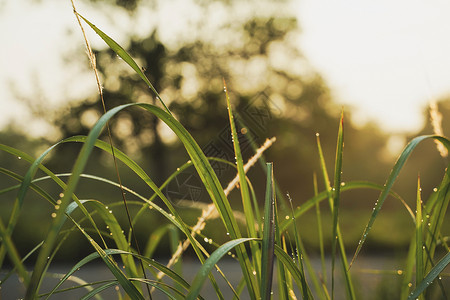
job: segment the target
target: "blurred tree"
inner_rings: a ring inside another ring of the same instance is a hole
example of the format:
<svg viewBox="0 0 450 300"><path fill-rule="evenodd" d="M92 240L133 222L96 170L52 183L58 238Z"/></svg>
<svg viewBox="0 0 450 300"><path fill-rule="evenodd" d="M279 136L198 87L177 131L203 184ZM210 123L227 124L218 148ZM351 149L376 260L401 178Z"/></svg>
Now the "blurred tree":
<svg viewBox="0 0 450 300"><path fill-rule="evenodd" d="M267 16L246 20L239 26L228 24L232 30L222 37L227 41L239 40L235 43L200 39L170 49L161 42L155 30L145 39L132 38L127 51L145 68L145 72L173 113L197 140L207 155L221 157L233 162L234 156L229 132L222 79L226 79L236 112L245 126L241 131L241 141L244 154L248 159L252 154L250 143L262 144L267 137L278 136L277 144L267 154L268 159L276 162L276 172L284 192L288 189L298 202L312 196L312 172L318 169L315 133L320 131L330 173L333 169L334 151L340 108L334 103L322 78L311 67L296 45L299 28L295 18ZM188 159L178 142L159 120L139 110L130 110L120 113L111 123L114 144L139 161L159 184L179 165ZM156 103L147 86L110 50L97 52L99 71L103 74L105 97L108 109L124 103L133 102ZM384 135L373 126L357 130L350 123L350 112L346 112L346 133L351 133L348 139L351 146L346 148L344 173L353 179L361 179L360 174L368 174L375 169L383 170L382 164L365 158L370 157L380 157L384 149ZM94 121L103 113L98 100L85 102L73 107L55 121L63 136L78 134L87 134ZM195 197L181 191L181 184L167 190L192 201ZM215 165L216 170L223 176L224 182L234 174L231 170ZM189 182L183 181L187 187L202 187L193 179ZM263 184L263 173L258 171L257 182ZM62 166L55 158L55 165ZM367 179L373 179L372 175L366 175ZM387 164L384 169L389 170Z"/></svg>

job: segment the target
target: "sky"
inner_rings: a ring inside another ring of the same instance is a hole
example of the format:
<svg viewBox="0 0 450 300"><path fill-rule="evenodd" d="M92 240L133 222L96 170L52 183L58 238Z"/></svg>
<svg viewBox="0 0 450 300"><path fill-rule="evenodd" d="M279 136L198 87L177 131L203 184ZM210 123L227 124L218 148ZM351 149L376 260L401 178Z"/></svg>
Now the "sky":
<svg viewBox="0 0 450 300"><path fill-rule="evenodd" d="M354 121L363 124L368 121L376 122L383 129L394 134L413 133L421 129L425 120L423 112L431 99L439 99L450 93L450 1L409 1L303 0L293 1L292 8L298 17L302 32L298 40L298 45L307 58L325 79L336 101L345 107L352 108ZM0 61L0 127L4 126L12 119L19 123L29 119L28 107L34 104L14 99L13 94L41 100L46 108L59 107L71 99L87 97L95 91L95 80L85 67L86 57L72 55L83 51L84 45L70 6L70 1L51 0L41 1L44 5L23 0L17 1L0 1L0 36L3 40ZM143 10L137 18L146 22L145 26L137 26L123 14L114 14L114 18L109 18L107 13L96 15L87 1L76 1L79 12L89 12L88 17L95 20L97 24L106 24L107 32L121 43L120 37L132 32L140 34L140 28L151 27L157 22L167 22L171 20L183 20L176 14L185 14L181 0L164 1L163 11L165 15L158 19L148 18L149 10ZM49 130L44 119L33 121L31 129L42 132ZM183 21L165 23L164 28L183 28ZM90 33L91 42L97 47L99 41ZM195 17L197 12L192 12L191 17Z"/></svg>
<svg viewBox="0 0 450 300"><path fill-rule="evenodd" d="M386 131L395 133L405 131L412 132L420 130L426 120L423 113L430 100L438 100L450 93L450 21L448 17L450 12L450 1L427 1L380 0L374 1L342 0L337 1L319 0L302 0L298 6L299 18L303 31L300 41L300 47L312 63L326 79L337 101L356 110L355 121L363 122L369 120L374 120Z"/></svg>

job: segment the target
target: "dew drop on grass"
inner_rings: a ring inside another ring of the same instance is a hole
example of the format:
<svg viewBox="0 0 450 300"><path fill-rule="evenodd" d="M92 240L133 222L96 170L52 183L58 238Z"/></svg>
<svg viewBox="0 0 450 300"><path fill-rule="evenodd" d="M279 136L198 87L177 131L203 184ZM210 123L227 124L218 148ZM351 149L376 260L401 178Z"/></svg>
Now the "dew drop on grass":
<svg viewBox="0 0 450 300"><path fill-rule="evenodd" d="M437 192L439 190L436 188L437 187L433 188L433 192Z"/></svg>
<svg viewBox="0 0 450 300"><path fill-rule="evenodd" d="M256 270L253 270L253 275L257 276L256 275Z"/></svg>
<svg viewBox="0 0 450 300"><path fill-rule="evenodd" d="M403 271L401 270L397 270L397 274L399 275L402 275L403 273Z"/></svg>
<svg viewBox="0 0 450 300"><path fill-rule="evenodd" d="M53 218L55 218L56 217L56 213L52 213L51 216Z"/></svg>
<svg viewBox="0 0 450 300"><path fill-rule="evenodd" d="M213 240L211 239L209 239L208 242L210 244L212 244Z"/></svg>
<svg viewBox="0 0 450 300"><path fill-rule="evenodd" d="M289 214L288 216L287 214L285 217L286 220L289 220L290 218Z"/></svg>
<svg viewBox="0 0 450 300"><path fill-rule="evenodd" d="M315 134L317 138L318 136L319 138L320 134L318 132Z"/></svg>
<svg viewBox="0 0 450 300"><path fill-rule="evenodd" d="M408 287L412 287L412 283L410 281L408 284Z"/></svg>
<svg viewBox="0 0 450 300"><path fill-rule="evenodd" d="M345 182L341 182L341 186L345 186L347 184Z"/></svg>
<svg viewBox="0 0 450 300"><path fill-rule="evenodd" d="M112 210L109 210L109 213L112 213Z"/></svg>
<svg viewBox="0 0 450 300"><path fill-rule="evenodd" d="M21 160L23 158L19 156L18 155L18 159Z"/></svg>
<svg viewBox="0 0 450 300"><path fill-rule="evenodd" d="M205 242L208 242L208 238L206 236L204 239Z"/></svg>
<svg viewBox="0 0 450 300"><path fill-rule="evenodd" d="M226 235L229 236L230 234L231 233L227 232Z"/></svg>
<svg viewBox="0 0 450 300"><path fill-rule="evenodd" d="M63 198L64 197L64 193L60 193L59 196L61 198Z"/></svg>
<svg viewBox="0 0 450 300"><path fill-rule="evenodd" d="M180 171L180 168L177 168L177 171Z"/></svg>

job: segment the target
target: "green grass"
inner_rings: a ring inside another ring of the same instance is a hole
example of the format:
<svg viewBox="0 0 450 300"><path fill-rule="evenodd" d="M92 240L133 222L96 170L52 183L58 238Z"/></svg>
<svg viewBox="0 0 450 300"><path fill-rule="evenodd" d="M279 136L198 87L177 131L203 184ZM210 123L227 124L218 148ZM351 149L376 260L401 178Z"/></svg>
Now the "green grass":
<svg viewBox="0 0 450 300"><path fill-rule="evenodd" d="M232 164L236 171L243 210L238 217L230 204L227 192L211 166L211 158L207 158L189 132L176 120L134 60L112 39L82 16L84 21L147 83L164 108L142 103L131 103L112 108L101 117L87 136L75 136L55 144L35 159L18 149L0 144L0 151L29 163L29 168L24 176L0 167L1 176L13 178L18 184L1 190L0 195L17 191L9 218L0 219L0 266L4 267L6 255L13 267L5 277L0 279L2 285L11 278L11 274L16 273L21 279L26 290L25 299L59 297L76 289L86 289L84 284L61 293L61 285L79 269L97 260L101 260L115 278L101 283L89 283L85 298L100 297L103 290L121 286L118 298L147 299L156 288L170 299L209 299L213 295L201 295L203 284L209 280L218 298L224 299L223 292L211 272L223 257L231 254L239 262L242 278L237 286L232 286L225 274L218 270L232 290L236 299L245 292L250 299L290 299L295 298L342 299L344 295L337 295L335 289L337 284L343 285L346 299L358 299L354 279L355 273L351 263L356 262L377 220L383 219L381 209L388 196L403 201L392 189L393 185L411 153L423 140L434 139L450 149L450 140L440 136L421 136L412 140L401 153L384 186L366 182L352 181L342 184L341 177L344 155L344 116L343 112L339 125L333 180L330 180L318 135L316 157L324 184L321 188L314 179L315 196L299 206L289 196L290 210L281 212L275 183L276 163L266 163L266 187L254 186L246 175L247 168L241 155L232 106L225 86L224 100L227 104L236 161ZM441 275L450 262L450 254L443 228L450 197L450 172L448 168L437 190L426 200L421 197L420 180L417 186L417 197L415 213L405 206L406 213L411 215L410 250L401 272L402 282L399 293L403 299L426 299L429 287L434 282L440 296L446 297ZM139 108L144 113L154 115L170 127L183 145L190 160L170 176L162 186L157 186L145 170L124 153L109 143L98 140L99 135L118 113L131 108ZM94 148L104 151L136 174L147 186L152 196L146 197L123 186L123 190L140 200L127 201L124 197L125 204L138 208L138 212L131 216L128 211L129 224L125 226L117 220L118 210L126 210L122 201L106 205L105 199L78 199L77 190L81 178L116 186L121 184L84 172L89 159ZM211 200L211 211L216 210L226 239L222 244L215 244L202 234L204 222L208 230L207 216L194 231L162 191L175 176L187 168L193 168L200 178ZM346 215L340 211L341 193L356 189L375 189L381 192L373 210L365 221L366 225L359 239L354 240L355 252L350 264L347 260L348 242L344 243L346 232L340 219ZM12 235L26 207L25 195L34 193L44 200L41 205L52 205L52 213L48 217L50 225L43 240L22 257ZM77 262L50 292L41 291L41 286L51 271L52 263L63 244L74 239L75 233L81 233L79 244L89 243L92 253ZM154 260L152 256L159 244L170 231L171 254L179 250L181 254L185 251L179 244L190 246L202 266L191 283L185 281L180 268L182 264L181 255L178 264L168 267ZM69 143L82 143L82 147L70 173L63 176L55 174L44 166L43 161L56 148ZM168 221L152 232L141 253L130 229L142 218L155 211ZM321 268L316 270L312 266L311 255L303 244L305 230L311 231L311 227L318 229L317 238ZM58 198L37 185L41 181L52 181L64 191ZM266 190L264 210L260 213L255 196L255 190ZM325 245L330 245L331 267L326 265ZM26 264L30 256L36 256L34 268L27 269ZM322 201L327 202L328 212L322 211L319 206ZM274 282L278 282L278 295L272 296ZM327 281L326 273L331 276L331 286ZM172 280L169 285L162 277L167 277ZM315 217L303 222L306 215ZM336 275L338 266L343 274ZM275 273L279 281L274 281Z"/></svg>

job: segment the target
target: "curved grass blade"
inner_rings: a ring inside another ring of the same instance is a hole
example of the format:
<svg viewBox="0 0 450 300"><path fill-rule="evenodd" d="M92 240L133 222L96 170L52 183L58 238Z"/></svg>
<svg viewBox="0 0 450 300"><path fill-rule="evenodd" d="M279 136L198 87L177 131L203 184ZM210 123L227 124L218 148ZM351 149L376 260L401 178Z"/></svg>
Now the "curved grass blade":
<svg viewBox="0 0 450 300"><path fill-rule="evenodd" d="M303 291L303 283L302 283L305 279L300 270L293 260L280 246L276 245L275 244L274 252L277 257L278 261L282 263L289 271L289 273L292 277L301 291L302 291L302 294L306 295L306 299L313 299L313 297L309 288L307 288L307 292Z"/></svg>
<svg viewBox="0 0 450 300"><path fill-rule="evenodd" d="M179 299L183 300L185 298L184 295L186 294L176 288L164 283L157 281L139 278L134 278L136 279L130 279L133 280L138 281L145 284L149 285L157 289L163 293L170 299ZM170 293L169 291L171 291L176 294L176 296Z"/></svg>
<svg viewBox="0 0 450 300"><path fill-rule="evenodd" d="M444 269L446 266L450 264L450 252L449 252L436 264L420 283L417 285L415 290L409 295L408 300L410 300L417 299L425 290L439 275Z"/></svg>
<svg viewBox="0 0 450 300"><path fill-rule="evenodd" d="M421 142L427 139L435 139L442 143L446 148L450 150L450 141L443 137L432 135L425 135L414 138L405 148L400 155L393 168L386 182L385 187L381 193L376 203L372 214L367 225L366 226L361 237L349 267L350 268L352 264L355 260L359 253L369 233L382 206L390 191L402 168L410 155L417 145ZM448 168L446 173L449 171Z"/></svg>
<svg viewBox="0 0 450 300"><path fill-rule="evenodd" d="M306 278L304 270L304 261L310 277L310 278L313 283L315 288L318 295L321 295L321 288L318 281L315 273L302 242L299 232L298 232L294 214L293 203L292 205L292 200L289 194L286 195L290 203L292 215L294 232L294 237L296 249L296 254L299 267L302 276L303 298L307 298L307 291L309 287L306 281Z"/></svg>
<svg viewBox="0 0 450 300"><path fill-rule="evenodd" d="M275 201L275 192L273 178L273 163L267 163L267 170L266 193L265 197L264 220L261 263L261 287L262 299L270 300L271 296L273 275L274 253L275 237L275 215L274 211Z"/></svg>
<svg viewBox="0 0 450 300"><path fill-rule="evenodd" d="M430 218L428 221L430 225L429 227L426 227L427 231L426 230L427 236L425 240L425 248L428 252L427 254L427 258L424 265L424 271L427 272L431 269L434 256L436 248L440 239L440 233L448 207L450 199L450 171L448 166L447 168L444 177L438 189L436 200L432 209L431 210ZM430 210L426 205L425 210L428 211Z"/></svg>
<svg viewBox="0 0 450 300"><path fill-rule="evenodd" d="M322 191L313 197L309 199L299 207L294 210L294 217L298 218L309 210L315 207L316 204L322 201L327 199L329 194L328 191ZM385 188L382 186L374 183L363 181L349 181L351 182L346 182L344 186L341 186L341 192L349 191L357 189L370 189L382 191ZM292 217L288 220L283 220L280 224L280 230L284 231L290 226L292 226ZM392 191L388 194L401 201L404 201L399 195Z"/></svg>
<svg viewBox="0 0 450 300"><path fill-rule="evenodd" d="M241 244L245 242L258 240L255 238L241 238L239 239L235 239L228 242L224 244L214 251L210 256L205 262L197 273L197 274L186 297L186 300L195 300L198 296L203 285L207 277L211 271L221 258L225 255L232 249Z"/></svg>
<svg viewBox="0 0 450 300"><path fill-rule="evenodd" d="M123 108L121 107L116 107L105 114L96 124L91 131L87 139L80 152L73 168L72 175L69 179L64 195L61 199L60 207L54 218L44 243L38 256L26 294L26 299L32 299L36 297L38 287L42 277L47 262L47 258L50 254L55 243L57 237L62 226L65 221L65 211L74 193L81 174L87 162L96 140L108 120L115 114ZM25 193L27 189L32 177L43 159L48 152L60 143L58 143L51 147L35 161L26 174L25 179L19 193ZM88 218L89 214L81 203L78 203L80 207ZM94 226L96 227L95 222L91 219Z"/></svg>
<svg viewBox="0 0 450 300"><path fill-rule="evenodd" d="M94 31L98 34L115 53L134 70L149 87L155 94L157 98L163 106L168 113L170 113L170 111L163 101L159 94L156 90L152 84L141 70L141 69L128 53L117 43L102 31L89 21L81 15L77 13Z"/></svg>
<svg viewBox="0 0 450 300"><path fill-rule="evenodd" d="M87 294L81 298L79 299L81 300L85 300L90 299L105 290L111 287L119 285L117 281L112 281L95 288L92 290Z"/></svg>
<svg viewBox="0 0 450 300"><path fill-rule="evenodd" d="M102 219L106 224L109 229L110 233L119 249L129 250L130 246L124 234L122 229L114 215L104 204L98 201L94 200L84 202L84 204L89 204L93 206ZM129 277L138 277L138 271L135 263L132 257L128 255L122 255L122 260L124 264L126 270Z"/></svg>

